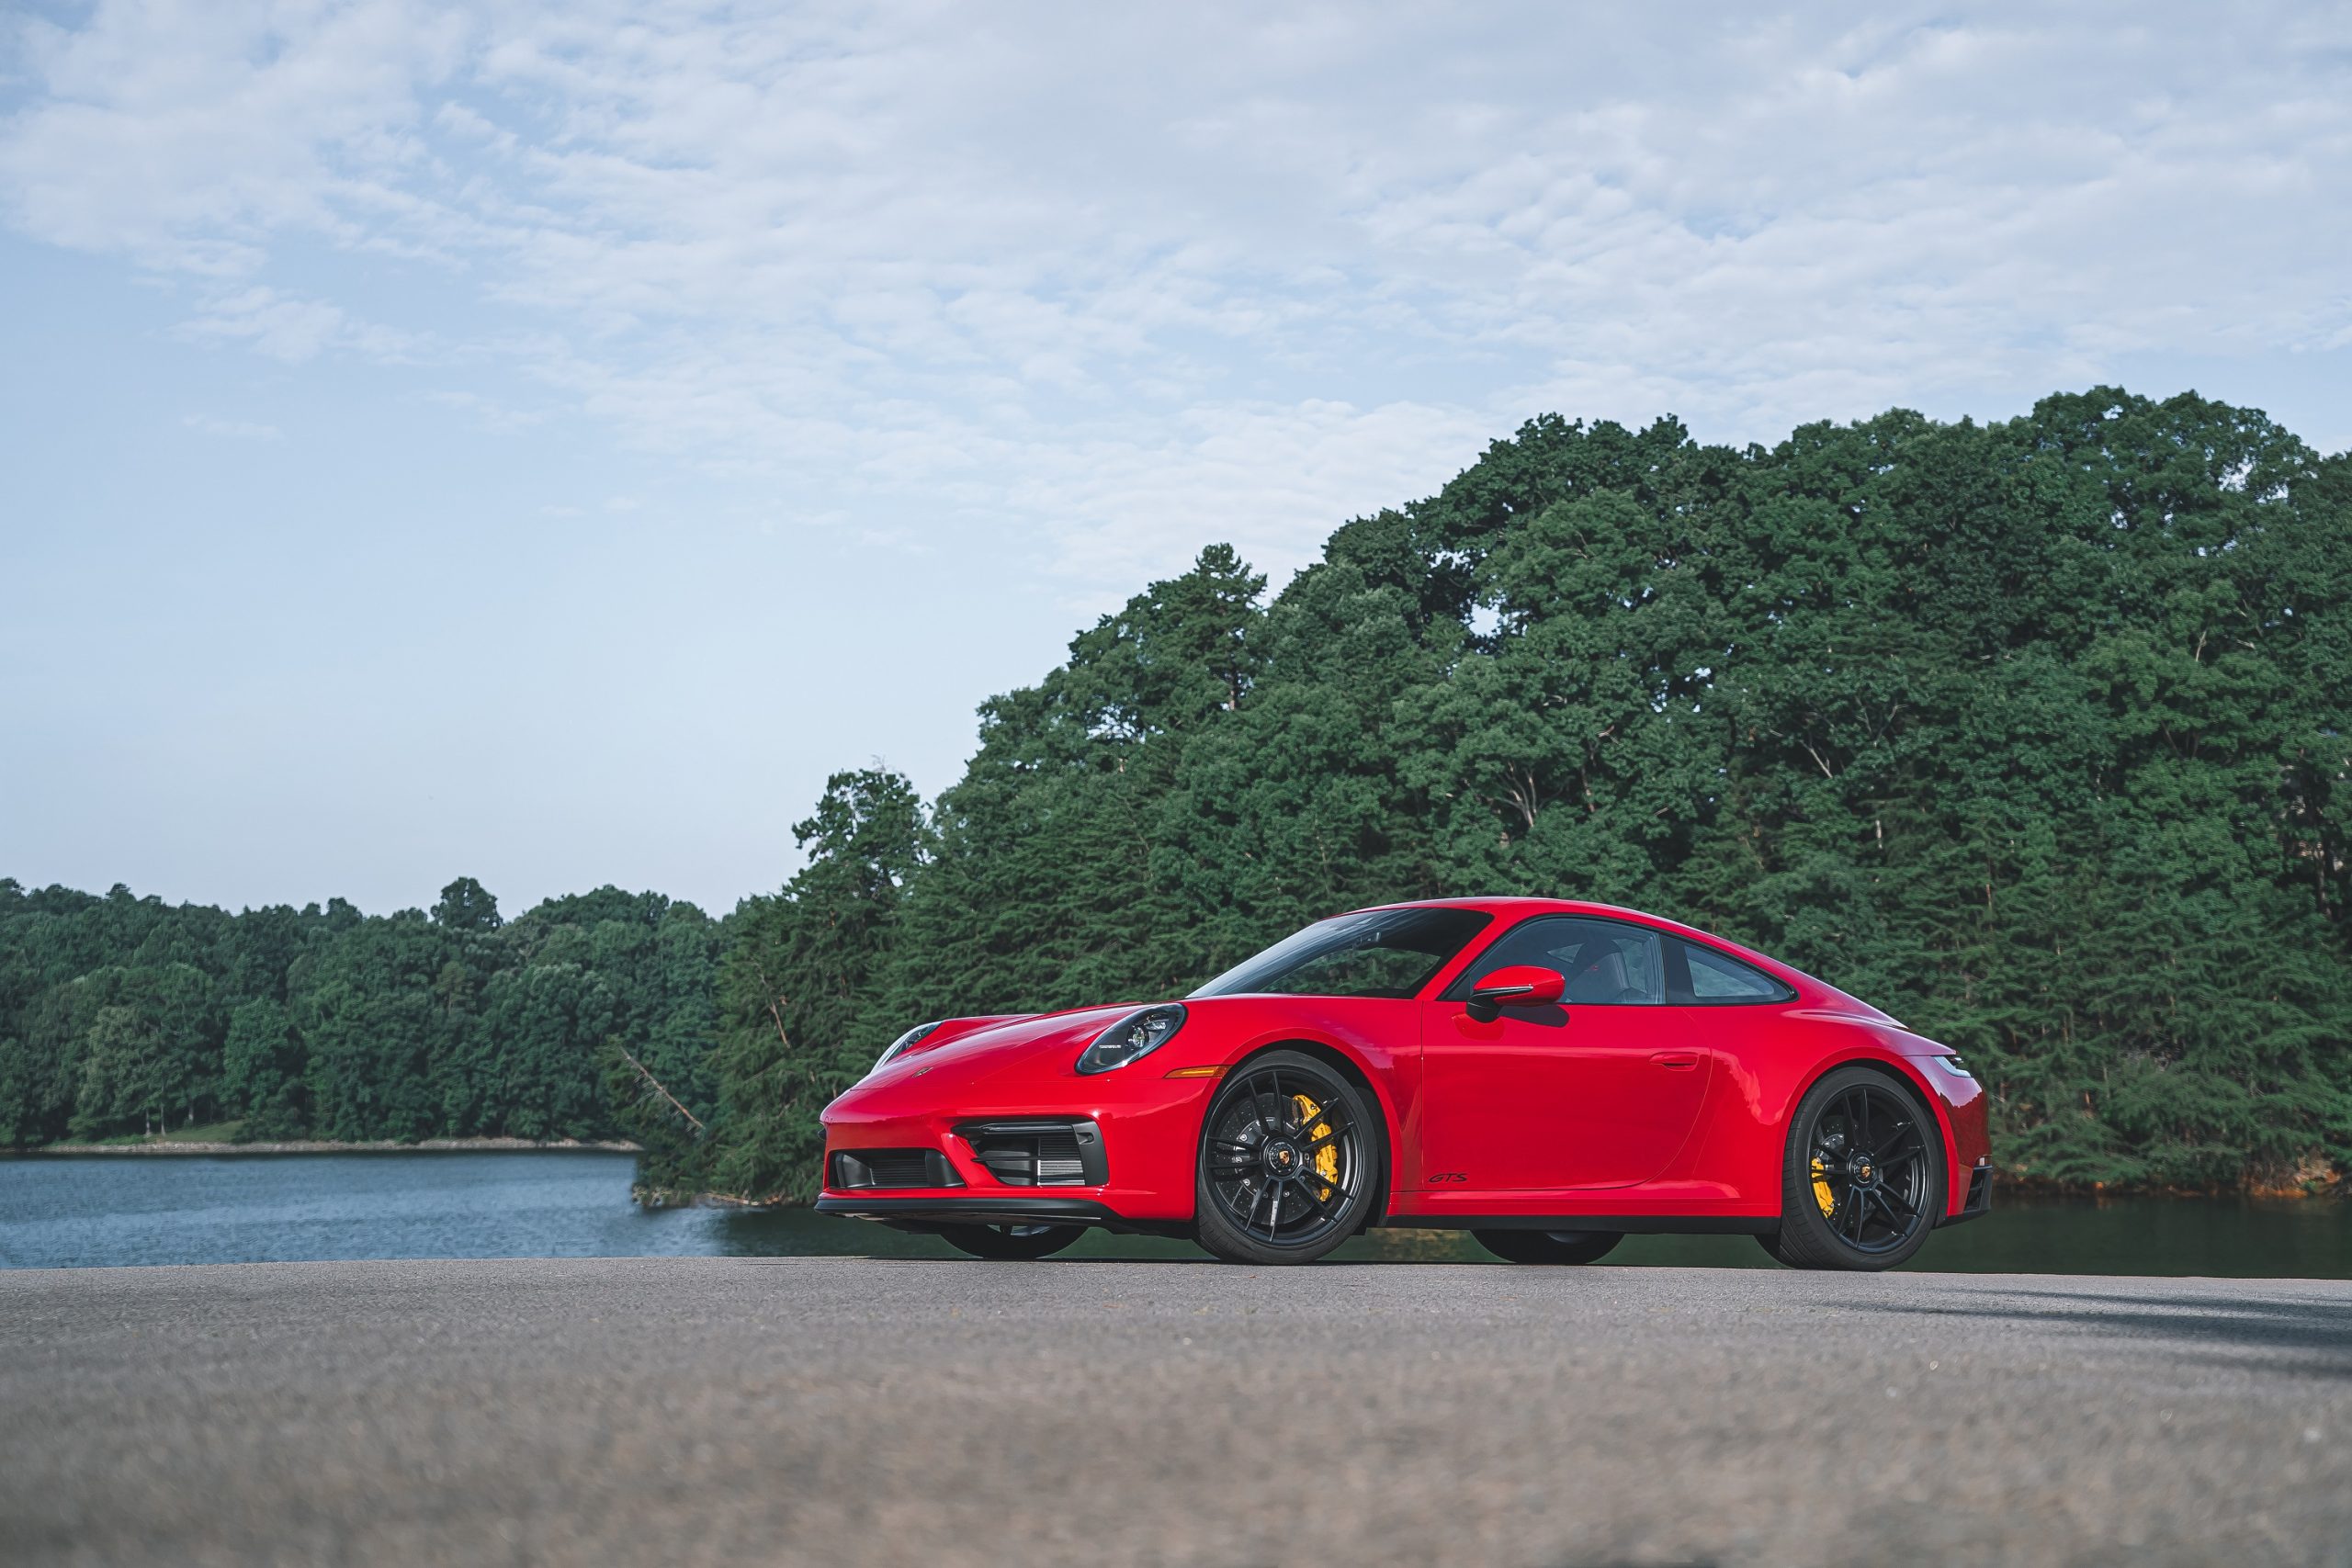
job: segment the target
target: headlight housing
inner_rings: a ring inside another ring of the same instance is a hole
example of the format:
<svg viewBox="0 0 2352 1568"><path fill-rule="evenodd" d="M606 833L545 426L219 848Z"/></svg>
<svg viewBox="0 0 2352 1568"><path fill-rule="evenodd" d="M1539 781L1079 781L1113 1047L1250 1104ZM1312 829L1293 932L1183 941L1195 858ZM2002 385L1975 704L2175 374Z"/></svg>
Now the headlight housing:
<svg viewBox="0 0 2352 1568"><path fill-rule="evenodd" d="M1973 1076L1958 1055L1933 1055L1929 1059L1945 1071L1961 1079L1974 1082Z"/></svg>
<svg viewBox="0 0 2352 1568"><path fill-rule="evenodd" d="M1128 1065L1161 1046L1182 1028L1188 1013L1182 1004L1171 1003L1146 1008L1126 1015L1104 1030L1082 1052L1076 1064L1076 1071L1083 1075L1098 1074Z"/></svg>
<svg viewBox="0 0 2352 1568"><path fill-rule="evenodd" d="M867 1076L879 1070L937 1028L943 1021L936 1021L918 1025L907 1031L891 1043L880 1055Z"/></svg>

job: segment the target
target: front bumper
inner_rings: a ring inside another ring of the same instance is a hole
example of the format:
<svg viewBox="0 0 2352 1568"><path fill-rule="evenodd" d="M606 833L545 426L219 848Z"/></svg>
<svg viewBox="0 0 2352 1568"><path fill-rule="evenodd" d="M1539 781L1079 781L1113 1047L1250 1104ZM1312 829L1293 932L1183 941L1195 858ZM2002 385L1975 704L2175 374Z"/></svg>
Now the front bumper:
<svg viewBox="0 0 2352 1568"><path fill-rule="evenodd" d="M1932 1058L1949 1055L1939 1049L1908 1055L1905 1063L1918 1086L1926 1090L1946 1133L1946 1169L1949 1173L1944 1211L1934 1222L1939 1227L1983 1216L1989 1210L1992 1179L1988 1096L1974 1077L1951 1072Z"/></svg>
<svg viewBox="0 0 2352 1568"><path fill-rule="evenodd" d="M1214 1079L1123 1070L1081 1077L1068 1068L1076 1053L1057 1051L1007 1064L946 1064L925 1075L910 1071L854 1087L825 1110L825 1183L816 1206L820 1213L858 1215L902 1224L1071 1223L1141 1231L1184 1227L1193 1219L1195 1145Z"/></svg>
<svg viewBox="0 0 2352 1568"><path fill-rule="evenodd" d="M1988 1159L1983 1159L1971 1171L1961 1206L1935 1222L1939 1228L1983 1217L1990 1211L1994 1172Z"/></svg>
<svg viewBox="0 0 2352 1568"><path fill-rule="evenodd" d="M947 1225L1007 1225L1074 1224L1131 1234L1186 1235L1190 1225L1181 1221L1136 1219L1121 1214L1098 1200L1071 1196L1039 1197L984 1195L950 1196L890 1194L821 1196L815 1204L816 1212L873 1220L899 1228L930 1232Z"/></svg>

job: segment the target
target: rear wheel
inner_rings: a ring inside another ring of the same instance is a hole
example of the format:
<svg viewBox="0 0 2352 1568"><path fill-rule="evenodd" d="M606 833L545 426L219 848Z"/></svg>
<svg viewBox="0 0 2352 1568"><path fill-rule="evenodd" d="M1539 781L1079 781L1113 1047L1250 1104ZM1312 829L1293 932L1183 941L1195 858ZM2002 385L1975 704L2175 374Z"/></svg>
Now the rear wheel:
<svg viewBox="0 0 2352 1568"><path fill-rule="evenodd" d="M953 1247L971 1256L983 1258L1025 1260L1046 1258L1069 1247L1083 1234L1084 1226L1035 1224L1015 1225L943 1225L937 1233Z"/></svg>
<svg viewBox="0 0 2352 1568"><path fill-rule="evenodd" d="M1915 1095L1887 1077L1868 1068L1849 1066L1826 1075L1804 1095L1792 1120L1784 1162L1782 1218L1778 1233L1761 1239L1769 1251L1792 1268L1877 1271L1894 1267L1916 1254L1943 1207L1946 1192L1939 1128Z"/></svg>
<svg viewBox="0 0 2352 1568"><path fill-rule="evenodd" d="M1472 1233L1480 1245L1497 1256L1513 1263L1542 1265L1577 1265L1595 1262L1613 1249L1623 1238L1623 1233L1597 1232L1513 1230L1478 1230Z"/></svg>
<svg viewBox="0 0 2352 1568"><path fill-rule="evenodd" d="M1274 1050L1252 1058L1227 1077L1204 1120L1196 1174L1196 1237L1204 1247L1227 1261L1263 1264L1306 1263L1323 1258L1363 1226L1378 1189L1385 1147L1380 1123L1358 1090L1322 1061L1300 1053Z"/></svg>

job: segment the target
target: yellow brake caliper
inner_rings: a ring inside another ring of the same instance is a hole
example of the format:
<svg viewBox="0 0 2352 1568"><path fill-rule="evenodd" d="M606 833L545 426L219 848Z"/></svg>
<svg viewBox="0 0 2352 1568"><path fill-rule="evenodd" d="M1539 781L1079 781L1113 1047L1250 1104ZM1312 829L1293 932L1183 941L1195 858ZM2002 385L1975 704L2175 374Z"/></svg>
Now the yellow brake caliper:
<svg viewBox="0 0 2352 1568"><path fill-rule="evenodd" d="M1823 1161L1816 1155L1811 1162L1814 1193L1820 1211L1825 1217L1832 1215L1836 1206L1835 1196L1827 1182Z"/></svg>
<svg viewBox="0 0 2352 1568"><path fill-rule="evenodd" d="M1309 1140L1329 1135L1331 1130L1328 1123L1318 1123L1321 1108L1306 1094L1297 1094L1293 1097L1301 1117L1301 1122ZM1322 1145L1315 1154L1314 1168L1327 1183L1336 1184L1339 1174L1339 1155L1335 1142ZM1331 1197L1332 1187L1327 1184L1317 1196L1324 1201Z"/></svg>

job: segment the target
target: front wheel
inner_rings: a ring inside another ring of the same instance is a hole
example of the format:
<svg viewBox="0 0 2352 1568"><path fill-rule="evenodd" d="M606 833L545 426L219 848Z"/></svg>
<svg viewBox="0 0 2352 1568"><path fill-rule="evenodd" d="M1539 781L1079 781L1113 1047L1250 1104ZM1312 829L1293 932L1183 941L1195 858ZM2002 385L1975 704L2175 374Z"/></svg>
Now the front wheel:
<svg viewBox="0 0 2352 1568"><path fill-rule="evenodd" d="M1024 1260L1041 1258L1065 1249L1083 1235L1084 1226L1034 1224L1013 1225L943 1225L937 1233L951 1246L973 1257L990 1259Z"/></svg>
<svg viewBox="0 0 2352 1568"><path fill-rule="evenodd" d="M1380 1123L1358 1090L1321 1060L1293 1051L1272 1051L1249 1060L1227 1076L1204 1119L1196 1173L1196 1238L1204 1247L1226 1261L1261 1264L1306 1263L1320 1259L1364 1226L1379 1187L1385 1147Z"/></svg>
<svg viewBox="0 0 2352 1568"><path fill-rule="evenodd" d="M1782 1217L1777 1234L1762 1239L1767 1250L1792 1268L1879 1271L1897 1266L1917 1252L1944 1204L1946 1191L1939 1127L1916 1096L1893 1079L1869 1068L1849 1066L1828 1073L1804 1096L1792 1121L1784 1161Z"/></svg>
<svg viewBox="0 0 2352 1568"><path fill-rule="evenodd" d="M1623 1238L1622 1233L1521 1230L1478 1230L1471 1233L1480 1245L1495 1255L1512 1263L1538 1265L1577 1265L1596 1262L1614 1248Z"/></svg>

